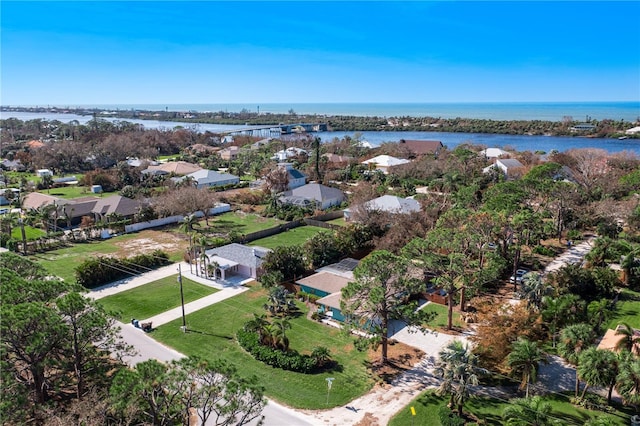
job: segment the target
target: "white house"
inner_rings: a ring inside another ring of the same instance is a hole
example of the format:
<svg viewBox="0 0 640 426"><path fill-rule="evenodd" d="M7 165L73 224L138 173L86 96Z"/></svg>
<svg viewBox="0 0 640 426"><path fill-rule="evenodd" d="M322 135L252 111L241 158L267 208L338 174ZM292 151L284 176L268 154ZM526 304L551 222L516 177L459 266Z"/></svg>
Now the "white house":
<svg viewBox="0 0 640 426"><path fill-rule="evenodd" d="M483 173L490 173L491 171L498 170L502 172L506 178L512 175L523 168L524 168L524 165L516 159L496 159L494 164L483 169Z"/></svg>
<svg viewBox="0 0 640 426"><path fill-rule="evenodd" d="M41 178L45 176L53 176L53 174L51 170L47 169L38 169L36 172L37 176Z"/></svg>
<svg viewBox="0 0 640 426"><path fill-rule="evenodd" d="M421 207L419 202L411 198L405 198L389 195L385 195L366 202L360 206L358 206L344 210L344 217L347 221L351 220L354 209L363 208L368 211L377 211L395 214L408 214L421 211Z"/></svg>
<svg viewBox="0 0 640 426"><path fill-rule="evenodd" d="M499 148L488 148L479 152L479 155L483 156L488 159L497 158L510 155L510 153Z"/></svg>
<svg viewBox="0 0 640 426"><path fill-rule="evenodd" d="M228 173L221 173L211 170L204 169L189 174L186 176L192 179L195 186L199 189L209 187L211 187L237 184L241 181L239 177Z"/></svg>
<svg viewBox="0 0 640 426"><path fill-rule="evenodd" d="M373 158L366 160L361 163L368 166L373 169L382 171L385 175L389 173L389 168L395 166L410 163L410 160L402 159L387 155L380 155Z"/></svg>
<svg viewBox="0 0 640 426"><path fill-rule="evenodd" d="M290 148L276 152L272 158L273 159L279 161L285 161L291 158L296 157L303 154L308 155L309 153L305 150L300 148L294 147L288 147Z"/></svg>

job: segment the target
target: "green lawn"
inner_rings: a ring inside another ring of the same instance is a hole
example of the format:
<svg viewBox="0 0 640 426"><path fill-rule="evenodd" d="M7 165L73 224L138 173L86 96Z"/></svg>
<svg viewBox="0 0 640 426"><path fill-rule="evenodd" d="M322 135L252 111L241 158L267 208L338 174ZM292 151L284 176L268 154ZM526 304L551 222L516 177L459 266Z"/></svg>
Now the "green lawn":
<svg viewBox="0 0 640 426"><path fill-rule="evenodd" d="M126 242L140 237L139 233L133 233L115 237L105 240L99 240L88 242L74 244L68 247L30 256L31 260L35 261L45 267L51 275L57 276L69 282L75 282L75 268L88 258L122 252ZM175 261L181 260L182 252L169 252L170 260Z"/></svg>
<svg viewBox="0 0 640 426"><path fill-rule="evenodd" d="M180 290L176 274L141 286L97 300L106 310L116 314L119 320L126 322L131 318L146 319L181 305ZM183 278L183 291L185 304L217 292L217 289Z"/></svg>
<svg viewBox="0 0 640 426"><path fill-rule="evenodd" d="M24 226L26 239L29 241L35 240L46 235L46 234L43 230L26 225ZM22 231L20 227L14 227L11 231L11 237L18 241L22 241Z"/></svg>
<svg viewBox="0 0 640 426"><path fill-rule="evenodd" d="M235 341L235 333L249 320L253 318L253 313L263 314L266 291L258 287L252 287L249 291L206 308L187 315L187 326L190 331L185 334L180 331L181 319L160 326L151 333L152 337L184 354L196 355L210 359L221 358L236 365L240 373L245 376L255 375L264 387L267 396L287 405L297 408L320 409L327 408L327 377L334 377L328 407L343 405L368 391L373 384L365 366L366 353L354 350L352 337L342 335L338 329L324 326L317 322L306 319L305 314L291 320L292 329L287 332L292 348L302 353L310 353L315 346L324 346L330 349L332 358L338 362L341 367L334 371L315 374L304 374L276 369L256 360L242 349Z"/></svg>
<svg viewBox="0 0 640 426"><path fill-rule="evenodd" d="M636 292L626 289L624 289L613 313L608 321L604 326L610 329L615 329L617 325L623 322L629 323L634 328L640 329L640 292Z"/></svg>
<svg viewBox="0 0 640 426"><path fill-rule="evenodd" d="M440 304L434 303L430 303L421 310L428 312L435 312L436 316L433 320L428 322L426 325L428 328L436 330L446 328L448 324L448 307ZM454 311L452 320L453 320L453 327L464 327L465 325L460 319L460 315Z"/></svg>
<svg viewBox="0 0 640 426"><path fill-rule="evenodd" d="M438 408L448 402L448 398L437 396L433 390L427 390L399 412L389 421L389 426L403 426L407 425L424 426L440 425L438 414ZM568 402L568 396L554 394L545 396L545 401L549 402L552 407L551 416L565 425L580 425L590 418L604 416L610 418L615 424L620 426L629 424L629 414L619 411L610 414L598 411L587 410L575 407ZM482 398L471 398L465 405L465 412L471 413L489 425L503 425L502 414L505 407L509 405L508 401L484 397ZM417 416L412 416L410 409L413 405Z"/></svg>
<svg viewBox="0 0 640 426"><path fill-rule="evenodd" d="M42 190L38 192L61 198L68 199L72 199L86 197L100 197L102 198L118 194L118 191L108 192L103 192L99 194L95 194L91 192L89 187L83 186L72 185L63 187L56 188L52 188L48 190Z"/></svg>
<svg viewBox="0 0 640 426"><path fill-rule="evenodd" d="M300 227L294 228L272 236L256 240L248 244L251 246L259 246L272 249L281 246L287 246L300 245L319 232L323 231L323 228L311 226L302 226Z"/></svg>
<svg viewBox="0 0 640 426"><path fill-rule="evenodd" d="M209 232L224 233L234 231L240 234L246 234L274 227L285 222L275 218L267 218L254 214L249 214L238 212L227 212L209 219ZM206 224L203 218L199 223L202 228L206 228Z"/></svg>
<svg viewBox="0 0 640 426"><path fill-rule="evenodd" d="M334 219L326 222L328 223L341 226L346 226L347 224L347 223L344 218L345 217L341 217L336 219Z"/></svg>

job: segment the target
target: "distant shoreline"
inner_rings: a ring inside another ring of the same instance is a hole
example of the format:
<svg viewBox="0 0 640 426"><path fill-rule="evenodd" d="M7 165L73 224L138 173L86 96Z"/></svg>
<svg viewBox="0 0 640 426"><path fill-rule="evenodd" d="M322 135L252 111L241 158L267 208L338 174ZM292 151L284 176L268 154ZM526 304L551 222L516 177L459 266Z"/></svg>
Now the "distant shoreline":
<svg viewBox="0 0 640 426"><path fill-rule="evenodd" d="M425 117L479 119L503 121L536 121L561 121L569 116L576 121L583 121L588 117L595 120L623 120L632 123L640 118L640 101L622 101L620 102L487 102L465 103L445 102L403 103L254 103L168 104L105 104L75 105L71 104L55 105L26 105L0 106L0 111L51 112L63 112L91 114L95 111L122 113L126 112L181 113L243 113L261 115L287 115L292 112L298 115L315 116L379 117L383 118L400 117Z"/></svg>
<svg viewBox="0 0 640 426"><path fill-rule="evenodd" d="M538 120L505 120L474 118L446 118L435 116L392 116L386 117L372 116L301 114L291 110L286 113L280 114L243 110L239 112L198 112L194 110L187 112L171 111L167 106L164 110L116 109L62 109L49 107L0 107L0 117L9 119L13 111L16 118L24 120L41 119L65 121L66 117L76 121L85 122L95 118L128 121L135 123L155 122L156 123L173 123L177 126L199 126L203 125L226 126L239 128L243 126L275 126L320 123L326 126L329 131L348 132L418 132L416 131L516 135L559 136L601 138L640 138L640 134L627 135L625 131L640 124L631 121L607 119L599 120L587 115L584 120L577 120L571 116L564 116L562 121Z"/></svg>

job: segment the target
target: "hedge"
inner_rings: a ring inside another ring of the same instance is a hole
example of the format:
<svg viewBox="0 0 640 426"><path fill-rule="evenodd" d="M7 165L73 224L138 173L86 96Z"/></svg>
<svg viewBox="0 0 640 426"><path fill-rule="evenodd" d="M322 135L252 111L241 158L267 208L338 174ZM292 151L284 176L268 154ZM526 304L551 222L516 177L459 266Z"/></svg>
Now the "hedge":
<svg viewBox="0 0 640 426"><path fill-rule="evenodd" d="M317 367L315 359L308 355L302 355L293 349L286 352L260 344L258 333L250 332L243 330L239 330L237 336L239 344L246 350L256 359L274 367L301 373L312 373Z"/></svg>
<svg viewBox="0 0 640 426"><path fill-rule="evenodd" d="M127 258L99 257L89 259L85 261L75 269L75 275L78 284L90 289L121 279L134 275L138 275L155 268L169 264L169 256L164 252L159 249L149 254L142 254Z"/></svg>

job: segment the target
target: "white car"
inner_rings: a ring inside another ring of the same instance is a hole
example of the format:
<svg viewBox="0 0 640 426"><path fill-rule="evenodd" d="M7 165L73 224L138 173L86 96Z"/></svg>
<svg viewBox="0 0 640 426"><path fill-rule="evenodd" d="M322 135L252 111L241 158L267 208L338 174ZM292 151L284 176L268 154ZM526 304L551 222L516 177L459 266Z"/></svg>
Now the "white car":
<svg viewBox="0 0 640 426"><path fill-rule="evenodd" d="M515 275L512 275L509 280L513 283L519 284L522 282L524 275L525 275L530 272L529 271L525 269L517 269Z"/></svg>

